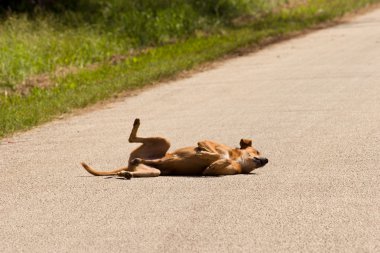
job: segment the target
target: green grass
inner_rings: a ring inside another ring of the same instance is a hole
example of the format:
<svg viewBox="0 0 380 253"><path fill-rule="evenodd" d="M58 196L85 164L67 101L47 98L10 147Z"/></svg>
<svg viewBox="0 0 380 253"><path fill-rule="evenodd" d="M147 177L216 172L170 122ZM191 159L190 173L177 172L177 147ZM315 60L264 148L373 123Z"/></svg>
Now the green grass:
<svg viewBox="0 0 380 253"><path fill-rule="evenodd" d="M79 10L69 10L59 14L39 12L31 17L27 14L14 14L7 17L0 26L0 89L6 87L13 89L28 77L43 73L51 73L60 67L71 66L82 68L88 65L105 60L114 55L127 54L133 49L137 50L144 47L158 46L179 41L191 37L196 33L210 34L215 33L224 28L228 22L239 14L250 13L262 13L268 11L283 2L282 0L272 1L273 5L263 0L255 0L251 11L244 3L248 1L240 0L226 0L191 1L173 0L169 1L161 0L137 0L88 1L81 0L89 6ZM207 5L208 2L213 3L219 3L212 7Z"/></svg>
<svg viewBox="0 0 380 253"><path fill-rule="evenodd" d="M111 34L102 34L88 26L84 26L73 29L64 29L64 27L53 27L49 24L57 22L51 18L45 18L30 22L26 19L26 16L19 17L11 17L2 24L0 32L0 86L14 87L28 76L48 72L52 72L60 66L75 66L80 68L92 63L97 62L116 54L126 54L132 47L131 43L126 39L121 39Z"/></svg>
<svg viewBox="0 0 380 253"><path fill-rule="evenodd" d="M334 0L328 1L318 0L289 9L278 9L280 1L272 1L270 5L262 5L253 12L246 8L241 13L259 16L251 22L235 26L230 22L237 14L224 18L219 12L207 20L207 25L187 30L183 34L175 32L164 40L152 37L149 42L139 41L131 36L122 36L120 31L104 32L104 27L96 27L96 22L90 23L78 22L78 27L66 26L64 22L60 23L52 16L41 16L31 21L22 16L9 16L0 27L0 58L1 66L0 77L3 87L8 87L8 95L0 94L0 138L18 131L24 130L52 119L59 115L109 98L116 94L126 90L137 88L156 81L171 77L182 71L187 70L206 62L211 61L240 48L258 44L267 38L280 36L304 29L337 17L371 3L380 2L375 0ZM52 86L46 89L34 87L26 96L16 92L15 87L28 77L42 73L50 73ZM113 65L106 60L112 55L129 54L132 49L138 49L149 45L150 49ZM74 65L78 70L68 75L53 75L56 68ZM40 22L40 27L35 28L35 22ZM164 31L159 31L157 36L164 34ZM95 63L94 68L87 65Z"/></svg>

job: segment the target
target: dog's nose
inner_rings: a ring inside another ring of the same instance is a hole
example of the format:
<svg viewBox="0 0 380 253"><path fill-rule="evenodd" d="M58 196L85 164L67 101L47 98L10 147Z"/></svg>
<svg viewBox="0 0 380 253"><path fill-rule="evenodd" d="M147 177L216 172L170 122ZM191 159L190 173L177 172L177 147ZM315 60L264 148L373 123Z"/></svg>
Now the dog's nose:
<svg viewBox="0 0 380 253"><path fill-rule="evenodd" d="M264 165L268 163L269 162L267 158L263 157L264 158L260 158L262 164Z"/></svg>
<svg viewBox="0 0 380 253"><path fill-rule="evenodd" d="M268 163L268 159L264 157L255 157L254 160L260 164L262 166L266 165Z"/></svg>

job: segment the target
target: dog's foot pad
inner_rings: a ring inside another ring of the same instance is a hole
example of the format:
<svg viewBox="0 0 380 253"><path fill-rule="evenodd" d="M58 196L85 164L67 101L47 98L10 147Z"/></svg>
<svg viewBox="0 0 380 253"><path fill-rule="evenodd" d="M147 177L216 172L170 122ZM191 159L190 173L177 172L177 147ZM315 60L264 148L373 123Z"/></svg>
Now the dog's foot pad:
<svg viewBox="0 0 380 253"><path fill-rule="evenodd" d="M134 121L133 126L139 126L140 124L140 119L138 118L137 117Z"/></svg>
<svg viewBox="0 0 380 253"><path fill-rule="evenodd" d="M132 173L128 171L122 171L118 173L118 177L119 176L126 178L128 180L130 180L132 177Z"/></svg>

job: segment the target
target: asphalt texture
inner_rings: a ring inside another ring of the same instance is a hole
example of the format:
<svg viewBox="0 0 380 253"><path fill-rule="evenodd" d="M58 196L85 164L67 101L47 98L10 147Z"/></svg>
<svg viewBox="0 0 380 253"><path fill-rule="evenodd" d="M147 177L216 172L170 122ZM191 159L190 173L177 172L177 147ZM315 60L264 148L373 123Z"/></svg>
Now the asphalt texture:
<svg viewBox="0 0 380 253"><path fill-rule="evenodd" d="M57 121L1 141L0 150L0 252L345 252L380 252L380 10L375 10L344 24L271 46L259 52L225 61L211 70L195 74L189 78L170 82L109 105L105 108ZM214 177L165 177L125 180L108 177L93 177L80 167L80 162L84 161L97 169L109 170L126 165L129 153L137 145L128 143L129 133L135 117L141 118L140 136L164 136L171 140L172 149L192 145L203 139L211 139L236 147L241 138L253 138L255 146L269 158L269 164L249 175Z"/></svg>

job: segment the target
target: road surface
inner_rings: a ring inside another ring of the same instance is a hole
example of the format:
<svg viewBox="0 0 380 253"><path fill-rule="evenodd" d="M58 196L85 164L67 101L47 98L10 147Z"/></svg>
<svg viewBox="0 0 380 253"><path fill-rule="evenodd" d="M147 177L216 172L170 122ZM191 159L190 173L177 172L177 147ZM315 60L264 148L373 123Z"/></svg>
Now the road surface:
<svg viewBox="0 0 380 253"><path fill-rule="evenodd" d="M223 62L211 70L195 74L190 78L170 82L109 105L105 108L54 122L2 141L0 147L0 252L274 252L380 252L380 10L376 10L344 24L271 46L259 52ZM202 139L211 139L237 147L240 138L253 138L255 146L269 158L269 164L253 174L212 178L200 177L165 177L125 180L91 176L80 167L79 163L84 160L97 169L111 169L126 165L128 154L136 145L128 144L128 136L135 116L141 118L140 134L144 136L165 136L171 140L172 149L193 144Z"/></svg>

